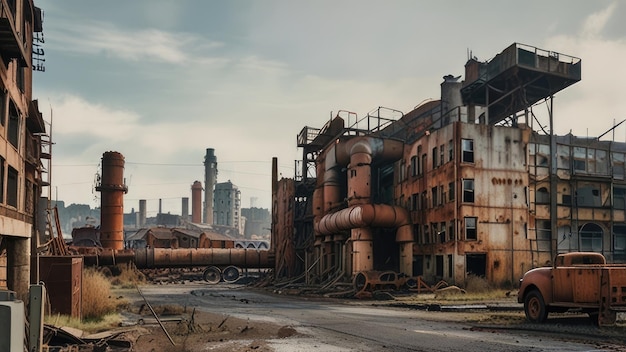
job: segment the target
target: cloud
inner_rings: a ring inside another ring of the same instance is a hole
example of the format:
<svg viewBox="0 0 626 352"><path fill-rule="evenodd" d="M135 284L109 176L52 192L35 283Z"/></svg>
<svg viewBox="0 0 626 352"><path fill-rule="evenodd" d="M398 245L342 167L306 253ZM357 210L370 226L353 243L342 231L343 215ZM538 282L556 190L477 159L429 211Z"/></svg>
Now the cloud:
<svg viewBox="0 0 626 352"><path fill-rule="evenodd" d="M560 134L572 133L581 136L598 136L626 117L626 102L623 98L623 82L626 82L626 71L618 69L623 65L622 58L626 57L626 42L623 38L611 39L602 35L604 27L608 22L615 10L615 2L605 8L587 17L580 32L572 35L562 35L549 38L546 42L546 46L556 51L576 56L581 58L582 80L556 95L554 111L556 132ZM621 126L616 138L621 141L625 129Z"/></svg>
<svg viewBox="0 0 626 352"><path fill-rule="evenodd" d="M66 27L54 27L56 31L48 34L48 38L54 38L50 42L53 48L76 54L103 55L109 57L132 62L149 61L182 65L203 62L223 62L223 59L211 58L210 52L223 46L221 42L208 40L194 33L174 32L167 32L152 28L134 30L118 27L110 23L98 21L91 21L79 22L67 22Z"/></svg>

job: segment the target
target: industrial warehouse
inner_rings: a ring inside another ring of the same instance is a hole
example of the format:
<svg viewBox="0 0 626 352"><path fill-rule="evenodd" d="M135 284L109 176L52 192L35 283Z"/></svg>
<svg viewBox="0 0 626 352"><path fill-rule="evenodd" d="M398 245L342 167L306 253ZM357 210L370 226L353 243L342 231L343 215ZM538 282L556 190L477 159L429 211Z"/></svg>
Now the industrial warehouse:
<svg viewBox="0 0 626 352"><path fill-rule="evenodd" d="M626 143L604 139L617 125L596 138L554 134L555 95L581 80L582 60L576 57L520 43L511 44L487 62L468 56L463 76L443 75L439 99L423 101L408 113L381 106L363 116L343 109L337 112L320 127L304 126L297 135L296 147L302 153L294 176L287 178L279 174L277 157L272 160L270 223L241 209L241 191L230 181L217 183L217 156L214 148L206 148L204 183L190 180L192 199L183 197L181 217L160 212L154 227L146 222L145 200L140 201L139 213L124 214L124 197L129 188L124 174L125 158L121 151L103 151L97 187L101 200L99 225L73 228L71 244L64 240L51 193L52 140L32 90L32 72L42 68L37 44L43 30L41 12L30 0L24 0L19 11L3 3L0 25L0 103L0 136L5 146L0 151L0 302L23 310L0 311L0 318L24 324L23 307L14 302L42 302L48 297L52 312L80 316L80 276L85 266L106 267L129 263L140 269L167 268L196 268L208 284L233 283L248 269L268 271L265 285L293 282L306 286L328 288L337 285L352 285L351 297L369 298L373 289L407 286L411 289L429 288L441 282L463 288L470 277L481 277L495 287L515 287L529 269L552 265L558 254L574 252L598 252L611 264L626 263ZM245 234L247 221L259 234L267 224L271 228L268 241ZM535 117L535 109L549 110L550 126L542 126ZM124 216L130 215L133 226L129 232ZM382 275L393 275L386 287Z"/></svg>

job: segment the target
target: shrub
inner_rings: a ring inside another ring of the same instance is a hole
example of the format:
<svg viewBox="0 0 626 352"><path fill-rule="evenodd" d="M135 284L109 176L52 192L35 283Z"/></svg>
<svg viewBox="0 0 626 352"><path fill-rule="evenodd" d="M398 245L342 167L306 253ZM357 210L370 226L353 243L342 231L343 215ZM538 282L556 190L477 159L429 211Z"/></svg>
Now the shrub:
<svg viewBox="0 0 626 352"><path fill-rule="evenodd" d="M465 290L469 293L484 293L490 290L490 286L488 282L484 277L473 275L468 275L465 282Z"/></svg>
<svg viewBox="0 0 626 352"><path fill-rule="evenodd" d="M110 281L106 278L104 274L93 268L86 268L83 273L82 298L82 317L85 319L100 319L107 314L115 311L116 307L116 303L111 297L111 286Z"/></svg>
<svg viewBox="0 0 626 352"><path fill-rule="evenodd" d="M139 284L144 283L146 280L145 275L139 271L133 263L126 264L121 264L116 267L116 275L111 277L111 284L116 286L120 286L123 288L133 288Z"/></svg>

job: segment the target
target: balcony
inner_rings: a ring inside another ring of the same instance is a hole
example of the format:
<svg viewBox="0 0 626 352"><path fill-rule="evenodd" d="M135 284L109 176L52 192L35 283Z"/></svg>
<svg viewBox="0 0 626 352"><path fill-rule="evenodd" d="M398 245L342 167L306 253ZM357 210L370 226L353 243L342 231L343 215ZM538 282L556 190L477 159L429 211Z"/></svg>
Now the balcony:
<svg viewBox="0 0 626 352"><path fill-rule="evenodd" d="M12 59L17 59L20 65L24 67L28 66L26 59L27 56L20 36L16 29L14 15L6 5L1 5L0 14L0 56L2 56L4 62L7 63Z"/></svg>
<svg viewBox="0 0 626 352"><path fill-rule="evenodd" d="M495 124L509 116L528 107L541 100L549 97L563 89L581 80L581 60L575 57L551 51L542 50L531 46L515 43L496 56L490 62L482 63L471 59L466 66L466 81L461 91L464 103L488 107L488 124Z"/></svg>

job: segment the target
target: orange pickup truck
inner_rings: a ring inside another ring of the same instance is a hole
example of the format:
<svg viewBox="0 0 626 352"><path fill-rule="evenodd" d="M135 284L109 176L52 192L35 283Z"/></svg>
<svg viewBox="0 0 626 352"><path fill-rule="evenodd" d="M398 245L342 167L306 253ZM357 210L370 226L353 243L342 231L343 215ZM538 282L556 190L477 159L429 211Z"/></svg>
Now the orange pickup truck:
<svg viewBox="0 0 626 352"><path fill-rule="evenodd" d="M557 255L553 267L546 267L536 268L526 272L520 282L520 288L518 294L518 303L524 303L525 317L532 322L542 322L546 320L549 312L562 312L572 309L578 309L585 312L601 326L615 324L617 311L626 311L626 265L612 264L607 264L604 256L600 253L586 252L573 252Z"/></svg>

